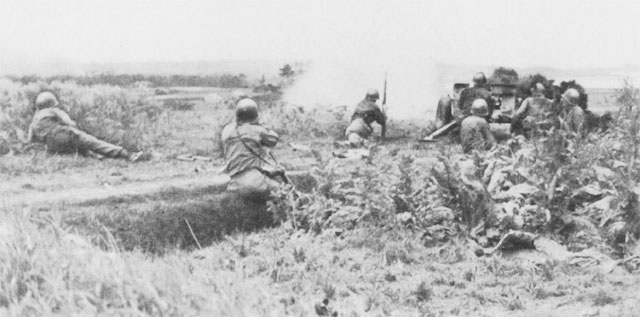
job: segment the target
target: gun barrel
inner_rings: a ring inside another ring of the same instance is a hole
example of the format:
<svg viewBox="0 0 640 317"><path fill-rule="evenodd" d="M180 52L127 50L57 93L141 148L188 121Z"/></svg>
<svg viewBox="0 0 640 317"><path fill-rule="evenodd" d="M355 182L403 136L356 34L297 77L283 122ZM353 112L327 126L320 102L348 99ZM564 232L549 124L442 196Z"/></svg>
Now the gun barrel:
<svg viewBox="0 0 640 317"><path fill-rule="evenodd" d="M386 105L387 97L387 73L385 72L384 82L383 89L383 94L382 105Z"/></svg>

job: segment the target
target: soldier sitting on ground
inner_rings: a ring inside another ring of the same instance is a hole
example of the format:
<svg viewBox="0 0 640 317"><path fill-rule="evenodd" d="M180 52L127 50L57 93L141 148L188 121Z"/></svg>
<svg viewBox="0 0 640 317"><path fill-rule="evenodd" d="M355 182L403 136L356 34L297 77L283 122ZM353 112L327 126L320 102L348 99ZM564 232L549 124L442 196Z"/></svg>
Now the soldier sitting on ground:
<svg viewBox="0 0 640 317"><path fill-rule="evenodd" d="M512 122L512 130L519 134L523 134L529 138L539 134L541 132L550 129L554 123L553 101L544 96L545 88L543 84L537 83L534 88L531 89L532 94L530 98L525 99L513 115Z"/></svg>
<svg viewBox="0 0 640 317"><path fill-rule="evenodd" d="M228 191L237 193L249 199L256 200L266 200L272 192L277 190L287 181L284 172L270 156L267 148L274 148L280 139L277 133L264 127L259 124L259 114L257 104L249 98L238 101L236 108L236 118L235 122L225 126L222 132L222 138L225 161L225 171L232 177L227 187Z"/></svg>
<svg viewBox="0 0 640 317"><path fill-rule="evenodd" d="M454 116L459 123L465 118L471 115L471 111L470 110L473 103L476 99L484 99L488 107L487 118L491 118L495 106L494 106L490 91L485 88L487 80L483 72L478 72L473 78L474 86L461 91L459 99L456 108L454 111Z"/></svg>
<svg viewBox="0 0 640 317"><path fill-rule="evenodd" d="M36 112L28 131L28 138L29 142L39 142L45 144L48 151L56 153L77 153L97 157L122 158L131 161L138 161L144 152L131 153L121 147L101 140L79 129L76 124L63 109L59 108L59 102L53 93L45 91L39 94L35 100Z"/></svg>
<svg viewBox="0 0 640 317"><path fill-rule="evenodd" d="M356 147L363 146L373 132L373 128L371 127L371 123L376 122L381 126L381 138L384 139L386 134L386 117L376 102L379 98L378 90L370 89L363 100L357 105L351 119L351 123L346 129L345 133L350 145Z"/></svg>
<svg viewBox="0 0 640 317"><path fill-rule="evenodd" d="M460 134L463 152L467 154L472 152L473 150L482 151L488 150L495 146L496 142L489 125L485 118L487 117L489 112L487 104L484 99L476 99L470 108L471 116L467 117L462 121Z"/></svg>

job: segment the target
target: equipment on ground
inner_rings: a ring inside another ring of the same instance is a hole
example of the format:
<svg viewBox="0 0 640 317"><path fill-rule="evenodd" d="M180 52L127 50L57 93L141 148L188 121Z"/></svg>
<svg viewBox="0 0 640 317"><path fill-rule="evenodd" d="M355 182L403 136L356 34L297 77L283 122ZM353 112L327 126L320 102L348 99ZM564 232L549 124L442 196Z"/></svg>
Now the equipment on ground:
<svg viewBox="0 0 640 317"><path fill-rule="evenodd" d="M448 133L448 132L452 130L458 125L458 121L451 121L451 122L433 132L428 136L420 140L420 141L425 142L435 142L437 138Z"/></svg>
<svg viewBox="0 0 640 317"><path fill-rule="evenodd" d="M486 88L491 92L491 97L495 106L490 122L498 124L511 124L511 117L519 103L517 96L517 86L513 84L493 84ZM440 100L436 114L436 122L441 121L444 125L420 141L427 142L434 142L436 138L447 134L457 126L457 122L453 120L452 112L454 103L457 103L461 91L469 87L469 84L457 83L454 86L453 98L449 96L445 96ZM474 80L482 81L483 73L479 73L474 76Z"/></svg>
<svg viewBox="0 0 640 317"><path fill-rule="evenodd" d="M448 124L453 121L453 107L458 101L460 96L460 92L464 89L470 86L468 83L455 83L453 86L453 92L449 95L441 97L438 103L436 114L436 125L438 126L441 124L440 128Z"/></svg>

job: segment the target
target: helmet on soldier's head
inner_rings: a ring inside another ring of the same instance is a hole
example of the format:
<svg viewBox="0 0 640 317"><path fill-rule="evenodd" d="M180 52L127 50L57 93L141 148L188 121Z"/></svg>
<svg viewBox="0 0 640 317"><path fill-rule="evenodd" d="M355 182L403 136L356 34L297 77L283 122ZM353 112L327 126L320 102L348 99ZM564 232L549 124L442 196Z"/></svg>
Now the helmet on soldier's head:
<svg viewBox="0 0 640 317"><path fill-rule="evenodd" d="M35 104L37 110L38 110L46 108L53 107L57 106L59 103L55 95L48 91L44 91L46 92L42 92L36 97Z"/></svg>
<svg viewBox="0 0 640 317"><path fill-rule="evenodd" d="M379 99L379 92L375 89L369 89L366 94L365 98L369 100L375 101Z"/></svg>
<svg viewBox="0 0 640 317"><path fill-rule="evenodd" d="M487 83L487 80L485 74L481 72L479 72L474 75L473 80L474 84L479 85L483 85Z"/></svg>
<svg viewBox="0 0 640 317"><path fill-rule="evenodd" d="M487 116L489 112L488 110L488 106L487 102L483 99L478 99L474 100L471 106L471 113L472 115L481 116Z"/></svg>
<svg viewBox="0 0 640 317"><path fill-rule="evenodd" d="M575 106L579 105L580 98L580 94L576 89L572 88L570 88L565 91L562 96L562 100L566 101L566 103L571 104L569 105Z"/></svg>
<svg viewBox="0 0 640 317"><path fill-rule="evenodd" d="M236 106L236 123L250 123L257 122L259 116L257 103L250 98L246 98L239 101Z"/></svg>
<svg viewBox="0 0 640 317"><path fill-rule="evenodd" d="M534 92L541 93L543 93L545 90L545 88L543 84L541 83L536 83L534 88Z"/></svg>

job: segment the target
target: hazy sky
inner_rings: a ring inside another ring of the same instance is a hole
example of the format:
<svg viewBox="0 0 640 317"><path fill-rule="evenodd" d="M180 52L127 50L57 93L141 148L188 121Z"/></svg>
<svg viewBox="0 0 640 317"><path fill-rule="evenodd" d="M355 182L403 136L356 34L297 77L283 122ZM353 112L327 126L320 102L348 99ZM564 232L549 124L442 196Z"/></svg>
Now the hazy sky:
<svg viewBox="0 0 640 317"><path fill-rule="evenodd" d="M100 1L77 0L35 1L13 1L1 0L0 5L0 56L2 63L62 60L76 62L183 61L228 59L318 59L351 61L366 56L382 64L412 61L523 66L594 67L637 64L640 49L640 5L635 1L486 1L319 1L136 1L132 0Z"/></svg>
<svg viewBox="0 0 640 317"><path fill-rule="evenodd" d="M85 71L79 63L164 62L234 60L257 60L298 61L312 61L304 76L297 78L295 85L286 91L285 100L300 105L354 105L372 86L381 89L385 72L389 74L389 114L393 116L412 116L434 109L438 97L449 91L453 82L470 80L475 71L491 72L494 66L572 68L577 69L640 65L640 5L633 1L524 0L392 1L367 0L263 1L234 0L226 1L150 1L30 0L14 1L0 0L0 73L76 73ZM640 74L626 74L627 68L613 75L576 78L587 87L619 87L619 75L640 78ZM438 67L439 63L474 66L457 75L449 68Z"/></svg>

